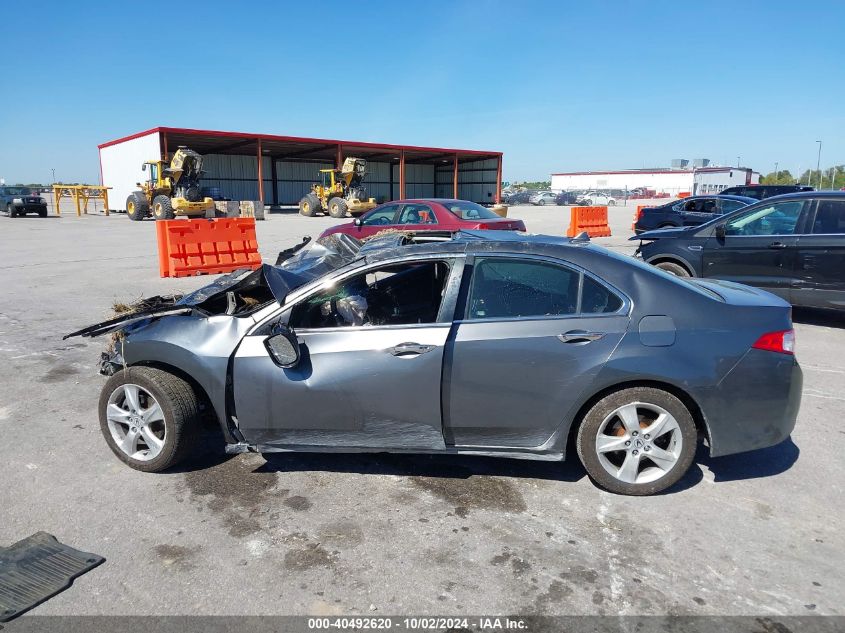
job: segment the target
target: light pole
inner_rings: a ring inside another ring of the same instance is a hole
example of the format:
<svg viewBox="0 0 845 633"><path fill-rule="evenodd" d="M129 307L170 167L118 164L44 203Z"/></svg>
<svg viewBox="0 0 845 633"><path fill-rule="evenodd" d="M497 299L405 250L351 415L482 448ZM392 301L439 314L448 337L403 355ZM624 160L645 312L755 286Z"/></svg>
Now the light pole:
<svg viewBox="0 0 845 633"><path fill-rule="evenodd" d="M739 155L737 158L737 167L740 167L741 163L741 158Z"/></svg>
<svg viewBox="0 0 845 633"><path fill-rule="evenodd" d="M815 141L819 144L817 162L817 170L819 173L819 189L821 189L821 182L820 161L820 157L822 145L822 141L820 140Z"/></svg>
<svg viewBox="0 0 845 633"><path fill-rule="evenodd" d="M56 182L55 179L55 168L51 169L52 175L52 183L50 184L54 184Z"/></svg>
<svg viewBox="0 0 845 633"><path fill-rule="evenodd" d="M775 162L775 166L774 177L775 181L774 184L778 184L778 179L779 181L778 174L778 162Z"/></svg>

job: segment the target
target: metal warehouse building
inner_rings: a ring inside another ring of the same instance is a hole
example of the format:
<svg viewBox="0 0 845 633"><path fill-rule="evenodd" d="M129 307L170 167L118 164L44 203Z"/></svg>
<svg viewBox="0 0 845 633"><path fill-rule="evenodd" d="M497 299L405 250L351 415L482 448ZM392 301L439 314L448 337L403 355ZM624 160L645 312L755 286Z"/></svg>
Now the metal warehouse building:
<svg viewBox="0 0 845 633"><path fill-rule="evenodd" d="M746 167L721 167L715 166L686 169L641 169L614 171L576 172L551 174L551 189L556 191L569 190L611 189L630 190L638 188L646 188L676 196L680 193L687 192L693 195L712 194L731 186L751 184L758 184L760 174Z"/></svg>
<svg viewBox="0 0 845 633"><path fill-rule="evenodd" d="M461 198L481 203L499 202L502 176L502 152L401 145L163 127L158 127L99 145L101 184L114 188L109 197L110 207L123 210L128 195L137 188L136 183L148 179L147 172L142 171L142 163L151 160L168 160L179 146L186 146L204 155L202 187L218 187L224 197L235 200L260 200L269 205L295 205L310 189L311 184L319 181L319 169L340 168L345 157L354 156L368 160L368 174L364 182L369 194L380 202L402 198L429 197Z"/></svg>

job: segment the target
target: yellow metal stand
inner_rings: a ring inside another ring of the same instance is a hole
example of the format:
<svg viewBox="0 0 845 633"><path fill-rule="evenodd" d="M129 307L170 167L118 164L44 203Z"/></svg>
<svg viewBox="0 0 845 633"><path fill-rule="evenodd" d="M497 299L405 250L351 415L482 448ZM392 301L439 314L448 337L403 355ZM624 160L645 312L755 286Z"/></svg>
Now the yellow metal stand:
<svg viewBox="0 0 845 633"><path fill-rule="evenodd" d="M60 205L61 198L66 196L74 200L77 216L81 216L83 213L88 214L87 207L89 199L102 199L104 204L105 215L109 217L108 191L111 187L95 185L84 185L53 185L53 193L54 209L57 215L61 216ZM83 206L80 209L80 198L83 202Z"/></svg>

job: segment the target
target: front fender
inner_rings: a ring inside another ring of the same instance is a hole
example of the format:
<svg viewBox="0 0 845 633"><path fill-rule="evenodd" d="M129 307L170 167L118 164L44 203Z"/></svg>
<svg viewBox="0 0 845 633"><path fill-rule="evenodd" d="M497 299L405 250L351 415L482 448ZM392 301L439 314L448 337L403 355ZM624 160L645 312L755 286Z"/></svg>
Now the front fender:
<svg viewBox="0 0 845 633"><path fill-rule="evenodd" d="M256 324L251 317L181 315L161 318L130 332L117 346L127 365L139 365L148 364L170 366L187 375L205 391L223 431L228 435L229 422L227 408L227 380L229 361L235 349L249 328Z"/></svg>

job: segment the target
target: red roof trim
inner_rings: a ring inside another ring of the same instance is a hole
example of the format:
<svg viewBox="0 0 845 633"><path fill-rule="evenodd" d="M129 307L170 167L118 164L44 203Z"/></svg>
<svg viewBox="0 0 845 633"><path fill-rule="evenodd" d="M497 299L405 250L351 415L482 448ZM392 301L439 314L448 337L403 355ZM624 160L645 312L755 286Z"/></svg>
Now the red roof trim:
<svg viewBox="0 0 845 633"><path fill-rule="evenodd" d="M184 128L158 127L97 145L100 149L131 140L156 132L163 132L190 135L249 139L274 140L294 142L328 144L337 144L356 147L378 149L419 151L445 153L455 153L469 155L502 156L503 152L432 147L351 141L265 134L256 134Z"/></svg>
<svg viewBox="0 0 845 633"><path fill-rule="evenodd" d="M699 172L723 172L735 170L742 171L751 171L750 168L742 167L703 167L687 170L674 170L670 169L660 170L635 170L601 171L571 172L553 173L550 176L569 176L592 175L638 175L661 174L693 174Z"/></svg>

